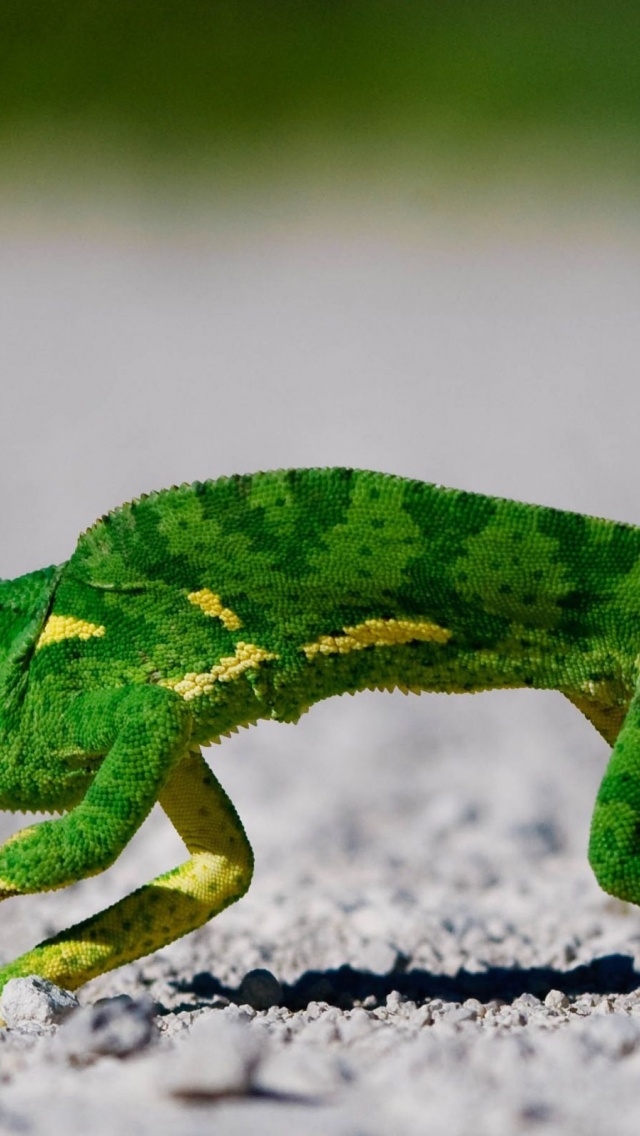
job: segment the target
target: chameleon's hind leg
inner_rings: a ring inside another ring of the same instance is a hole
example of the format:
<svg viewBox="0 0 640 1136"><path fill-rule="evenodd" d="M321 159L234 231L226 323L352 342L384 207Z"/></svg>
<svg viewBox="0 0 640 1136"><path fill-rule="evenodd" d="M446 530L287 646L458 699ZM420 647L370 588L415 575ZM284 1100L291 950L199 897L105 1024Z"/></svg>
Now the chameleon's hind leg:
<svg viewBox="0 0 640 1136"><path fill-rule="evenodd" d="M8 978L36 973L72 990L99 974L154 951L198 927L244 894L250 883L253 867L253 854L235 808L204 760L199 750L188 750L172 773L159 797L160 802L191 853L190 858L180 866L165 873L110 907L41 944L0 971L0 987Z"/></svg>
<svg viewBox="0 0 640 1136"><path fill-rule="evenodd" d="M597 798L592 822L589 853L590 862L599 883L605 891L619 898L640 904L640 693L636 692L614 746Z"/></svg>

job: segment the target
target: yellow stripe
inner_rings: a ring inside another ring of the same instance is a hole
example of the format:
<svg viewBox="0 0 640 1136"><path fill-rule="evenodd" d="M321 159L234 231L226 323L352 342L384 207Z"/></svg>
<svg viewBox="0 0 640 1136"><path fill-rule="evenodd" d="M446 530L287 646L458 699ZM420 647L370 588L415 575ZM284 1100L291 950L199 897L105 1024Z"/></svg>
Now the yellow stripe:
<svg viewBox="0 0 640 1136"><path fill-rule="evenodd" d="M238 642L234 655L222 658L210 671L201 673L189 672L184 677L160 680L159 684L171 688L187 700L211 693L216 682L227 682L237 679L247 670L257 668L261 662L278 657L254 644Z"/></svg>
<svg viewBox="0 0 640 1136"><path fill-rule="evenodd" d="M308 659L312 659L317 655L341 654L370 647L380 647L404 644L414 641L428 641L444 644L451 638L451 631L435 623L421 620L399 619L380 619L372 618L352 627L345 627L342 635L322 635L314 642L301 646Z"/></svg>
<svg viewBox="0 0 640 1136"><path fill-rule="evenodd" d="M227 885L235 874L227 856L202 850L194 852L189 860L154 880L153 887L160 887L180 892L194 897L201 901L209 900L215 902L222 885Z"/></svg>
<svg viewBox="0 0 640 1136"><path fill-rule="evenodd" d="M61 642L68 639L75 638L86 640L92 637L101 637L105 635L106 631L105 627L71 616L50 615L36 643L36 650L54 643Z"/></svg>
<svg viewBox="0 0 640 1136"><path fill-rule="evenodd" d="M193 604L200 607L204 613L208 616L220 619L226 629L231 631L239 629L242 625L240 618L231 610L224 606L220 596L214 593L207 587L198 591L190 593L187 598Z"/></svg>

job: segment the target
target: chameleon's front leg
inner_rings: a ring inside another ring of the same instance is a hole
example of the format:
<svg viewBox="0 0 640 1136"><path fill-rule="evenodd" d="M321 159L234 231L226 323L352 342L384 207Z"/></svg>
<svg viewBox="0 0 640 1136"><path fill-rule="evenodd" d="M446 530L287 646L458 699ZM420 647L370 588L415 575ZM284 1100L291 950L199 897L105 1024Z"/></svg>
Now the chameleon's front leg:
<svg viewBox="0 0 640 1136"><path fill-rule="evenodd" d="M65 816L20 830L0 848L0 897L54 889L102 871L115 860L149 812L175 766L188 748L192 717L182 699L163 688L139 686L81 695L73 701L65 717L65 729L71 747L88 754L106 754L81 802ZM67 980L74 986L84 981L90 957L80 945L72 955L53 944L42 946L0 971L0 986L11 976L35 972L58 981Z"/></svg>
<svg viewBox="0 0 640 1136"><path fill-rule="evenodd" d="M0 971L0 987L8 978L37 973L71 989L106 971L154 951L198 927L243 895L249 885L253 867L252 851L233 805L198 751L187 751L171 774L159 798L164 809L192 854L184 864L162 875L112 906L40 945Z"/></svg>
<svg viewBox="0 0 640 1136"><path fill-rule="evenodd" d="M616 741L598 794L592 822L589 855L591 865L601 887L607 892L617 897L640 905L640 691L636 691Z"/></svg>

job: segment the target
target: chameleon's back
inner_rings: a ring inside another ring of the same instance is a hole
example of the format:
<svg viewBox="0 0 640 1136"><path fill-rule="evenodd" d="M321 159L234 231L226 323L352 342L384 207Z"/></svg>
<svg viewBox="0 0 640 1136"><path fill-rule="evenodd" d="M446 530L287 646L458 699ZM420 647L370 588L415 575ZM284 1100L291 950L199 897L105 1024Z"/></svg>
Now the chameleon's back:
<svg viewBox="0 0 640 1136"><path fill-rule="evenodd" d="M240 639L278 659L272 664L296 686L300 702L371 684L454 690L523 685L559 687L575 698L597 694L601 702L628 698L640 643L640 530L630 526L364 471L320 469L267 473L186 485L151 495L106 516L81 537L68 572L113 597L153 591L158 608L157 631L167 640L165 593L191 597L211 592L236 627L215 621L221 652ZM206 662L200 642L194 658L186 658L194 621L175 630L185 636L183 651L172 641L173 676ZM160 673L171 663L166 651L156 667ZM154 612L146 606L145 623L154 624Z"/></svg>

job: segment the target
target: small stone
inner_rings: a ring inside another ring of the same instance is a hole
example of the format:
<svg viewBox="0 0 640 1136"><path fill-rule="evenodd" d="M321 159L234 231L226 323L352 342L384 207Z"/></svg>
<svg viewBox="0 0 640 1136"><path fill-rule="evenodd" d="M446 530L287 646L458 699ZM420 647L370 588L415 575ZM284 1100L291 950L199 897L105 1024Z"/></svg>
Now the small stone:
<svg viewBox="0 0 640 1136"><path fill-rule="evenodd" d="M282 1006L272 1006L263 1013L263 1021L275 1021L282 1022L287 1021L293 1016L291 1011L286 1007ZM256 1011L252 1011L252 1016L256 1017Z"/></svg>
<svg viewBox="0 0 640 1136"><path fill-rule="evenodd" d="M342 1041L350 1043L370 1034L375 1027L377 1020L373 1018L367 1011L361 1008L356 1008L342 1018L339 1025L339 1033Z"/></svg>
<svg viewBox="0 0 640 1136"><path fill-rule="evenodd" d="M601 1054L614 1061L629 1055L640 1047L640 1024L625 1013L612 1013L605 1018L593 1016L580 1024L582 1045L591 1054Z"/></svg>
<svg viewBox="0 0 640 1136"><path fill-rule="evenodd" d="M550 1009L566 1009L569 1005L569 999L563 992L556 990L549 991L544 1000L545 1006Z"/></svg>
<svg viewBox="0 0 640 1136"><path fill-rule="evenodd" d="M260 1069L258 1087L261 1092L283 1096L310 1099L310 1103L335 1092L344 1086L344 1063L336 1057L315 1049L286 1045L273 1050Z"/></svg>
<svg viewBox="0 0 640 1136"><path fill-rule="evenodd" d="M309 1021L316 1020L322 1016L329 1008L327 1003L321 1002L313 1001L308 1004L306 1011L306 1016Z"/></svg>
<svg viewBox="0 0 640 1136"><path fill-rule="evenodd" d="M519 1026L526 1025L527 1021L526 1015L519 1010L516 1006L507 1006L502 1006L498 1013L497 1018L498 1022L501 1027L506 1027L510 1028L514 1026Z"/></svg>
<svg viewBox="0 0 640 1136"><path fill-rule="evenodd" d="M243 1003L238 1006L240 1013L245 1016L248 1020L252 1020L256 1017L257 1011L254 1007L247 1003Z"/></svg>
<svg viewBox="0 0 640 1136"><path fill-rule="evenodd" d="M412 1024L420 1027L432 1024L434 1019L431 1008L428 1004L424 1004L421 1006L417 1007L411 1018Z"/></svg>
<svg viewBox="0 0 640 1136"><path fill-rule="evenodd" d="M499 998L495 998L488 1001L485 1005L485 1013L493 1013L495 1014L499 1012L501 1008L508 1004L504 1000Z"/></svg>
<svg viewBox="0 0 640 1136"><path fill-rule="evenodd" d="M158 1028L161 1034L171 1038L178 1037L183 1034L187 1035L189 1031L189 1024L177 1015L170 1015L159 1020L158 1024Z"/></svg>
<svg viewBox="0 0 640 1136"><path fill-rule="evenodd" d="M241 1006L232 1003L223 1009L226 1022L231 1022L238 1023L242 1025L248 1025L255 1016L255 1012L252 1007L247 1005Z"/></svg>
<svg viewBox="0 0 640 1136"><path fill-rule="evenodd" d="M536 996L529 992L525 992L517 997L514 1001L513 1005L528 1009L539 1009L541 1005L540 1001Z"/></svg>
<svg viewBox="0 0 640 1136"><path fill-rule="evenodd" d="M452 1012L457 1011L462 1004L456 1001L452 1001L444 1004L442 1012L444 1017L448 1019Z"/></svg>
<svg viewBox="0 0 640 1136"><path fill-rule="evenodd" d="M461 1024L465 1022L477 1020L478 1016L477 1012L474 1008L461 1005L453 1005L450 1010L445 1014L445 1021L449 1024Z"/></svg>
<svg viewBox="0 0 640 1136"><path fill-rule="evenodd" d="M315 1020L310 1022L301 1032L299 1036L303 1041L315 1044L327 1045L338 1041L340 1037L336 1021L328 1013Z"/></svg>
<svg viewBox="0 0 640 1136"><path fill-rule="evenodd" d="M145 1048L159 1033L154 1023L155 1013L153 1003L141 1000L134 1000L127 995L123 994L116 997L102 999L92 1005L76 1010L60 1031L56 1039L56 1052L74 1064L87 1064L105 1055L121 1058Z"/></svg>
<svg viewBox="0 0 640 1136"><path fill-rule="evenodd" d="M10 979L5 985L0 998L0 1015L8 1027L13 1028L36 1024L42 1026L50 1026L64 1021L79 1005L77 998L70 992L41 977L34 975L29 977Z"/></svg>
<svg viewBox="0 0 640 1136"><path fill-rule="evenodd" d="M162 1087L170 1095L186 1101L204 1101L226 1096L240 1096L252 1091L259 1066L268 1050L268 1041L265 1030L258 1030L240 1022L227 1020L225 1011L212 1011L195 1022L189 1037L162 1067Z"/></svg>
<svg viewBox="0 0 640 1136"><path fill-rule="evenodd" d="M246 973L241 982L238 993L240 1000L257 1010L265 1010L281 1004L283 997L283 990L279 980L266 968L256 968Z"/></svg>
<svg viewBox="0 0 640 1136"><path fill-rule="evenodd" d="M471 1009L475 1011L476 1017L480 1018L484 1017L485 1011L485 1005L475 998L469 998L464 1001L463 1006L465 1008Z"/></svg>

